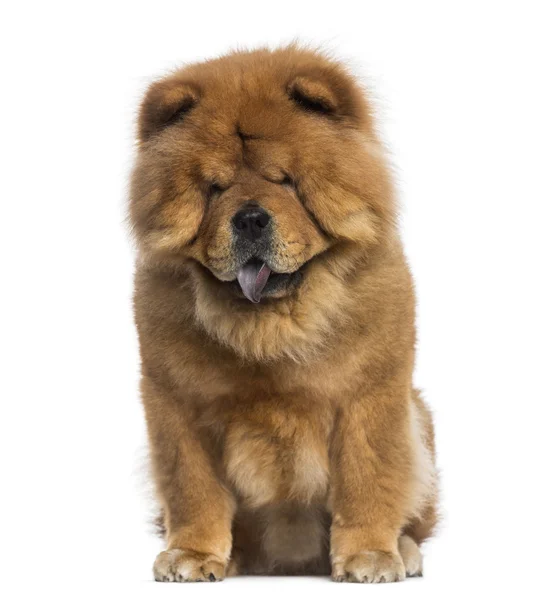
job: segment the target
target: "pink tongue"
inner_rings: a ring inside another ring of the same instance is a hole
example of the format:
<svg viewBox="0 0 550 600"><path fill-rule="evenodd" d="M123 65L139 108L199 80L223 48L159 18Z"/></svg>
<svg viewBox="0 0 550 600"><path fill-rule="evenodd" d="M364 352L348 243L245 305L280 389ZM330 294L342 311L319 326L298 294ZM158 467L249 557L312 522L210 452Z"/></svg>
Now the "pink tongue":
<svg viewBox="0 0 550 600"><path fill-rule="evenodd" d="M246 298L255 303L259 302L261 298L261 293L265 286L271 272L270 268L264 263L260 265L259 263L247 263L238 270L237 279Z"/></svg>

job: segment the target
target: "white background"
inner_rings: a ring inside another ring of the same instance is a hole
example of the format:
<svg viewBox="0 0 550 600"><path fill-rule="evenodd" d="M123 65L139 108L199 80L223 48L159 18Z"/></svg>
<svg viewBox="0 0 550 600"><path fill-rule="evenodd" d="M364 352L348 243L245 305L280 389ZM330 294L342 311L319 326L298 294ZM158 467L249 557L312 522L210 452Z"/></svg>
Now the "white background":
<svg viewBox="0 0 550 600"><path fill-rule="evenodd" d="M0 21L1 67L0 308L0 464L0 591L4 597L223 597L270 598L285 594L350 597L435 598L516 591L540 597L548 592L549 339L550 183L549 15L544 13L545 2L323 2L155 1L148 2L23 2L4 4ZM402 231L418 289L419 327L417 380L434 410L442 478L444 519L438 537L426 546L425 577L398 585L368 586L336 584L321 578L238 578L218 584L156 584L151 581L151 564L161 545L149 529L150 507L143 484L144 424L137 391L138 355L131 311L132 250L123 221L127 177L133 151L133 129L137 104L148 81L176 65L220 54L231 48L281 43L295 38L332 49L369 83L376 99L382 134L392 152L403 210Z"/></svg>

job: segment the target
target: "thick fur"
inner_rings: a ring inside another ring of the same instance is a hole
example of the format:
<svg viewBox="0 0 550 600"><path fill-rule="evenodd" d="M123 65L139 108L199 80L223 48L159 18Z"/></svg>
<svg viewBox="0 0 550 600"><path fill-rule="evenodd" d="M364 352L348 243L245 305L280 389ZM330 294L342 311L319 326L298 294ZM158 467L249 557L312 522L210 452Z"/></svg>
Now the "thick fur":
<svg viewBox="0 0 550 600"><path fill-rule="evenodd" d="M131 184L130 216L138 247L135 287L135 311L142 356L142 393L157 491L163 509L167 548L155 561L154 578L164 581L216 580L235 573L331 573L335 581L396 581L422 572L419 545L434 531L437 499L432 422L429 411L412 385L415 339L414 290L395 224L396 216L390 176L365 95L344 67L319 53L293 47L237 53L182 69L151 85L144 99L139 118L139 150ZM253 199L271 215L274 236L267 257L274 272L300 275L256 304L244 299L232 283L240 264L230 220L239 208Z"/></svg>

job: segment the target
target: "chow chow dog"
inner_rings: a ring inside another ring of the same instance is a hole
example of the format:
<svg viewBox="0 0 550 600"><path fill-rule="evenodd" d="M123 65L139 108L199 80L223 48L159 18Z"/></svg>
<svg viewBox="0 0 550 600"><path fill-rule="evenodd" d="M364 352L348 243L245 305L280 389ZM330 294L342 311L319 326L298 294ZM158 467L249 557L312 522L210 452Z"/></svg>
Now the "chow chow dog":
<svg viewBox="0 0 550 600"><path fill-rule="evenodd" d="M391 176L364 91L343 65L316 51L293 46L278 49L237 52L178 70L150 86L139 109L137 157L131 183L129 213L138 251L135 279L135 314L142 356L142 391L152 464L167 547L154 561L154 578L159 581L216 581L235 574L330 574L338 582L392 582L423 573L419 546L433 531L437 517L437 489L434 462L434 438L430 413L412 382L415 345L415 302L413 286L398 234Z"/></svg>

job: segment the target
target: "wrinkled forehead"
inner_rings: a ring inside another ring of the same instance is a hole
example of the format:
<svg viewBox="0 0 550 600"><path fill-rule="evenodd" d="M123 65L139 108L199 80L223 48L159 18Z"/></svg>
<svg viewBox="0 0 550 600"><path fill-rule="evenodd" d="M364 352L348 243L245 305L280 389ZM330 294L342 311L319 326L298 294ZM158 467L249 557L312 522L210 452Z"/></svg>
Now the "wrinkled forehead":
<svg viewBox="0 0 550 600"><path fill-rule="evenodd" d="M207 178L220 179L219 183L224 184L224 179L232 179L243 169L259 170L269 178L279 178L281 172L288 168L293 155L293 117L283 90L270 80L262 87L251 77L239 78L226 76L201 82L201 98L193 112L189 115L184 135L190 145L201 151L195 158L201 162L201 169Z"/></svg>
<svg viewBox="0 0 550 600"><path fill-rule="evenodd" d="M284 91L284 86L275 76L259 78L251 74L241 74L237 71L236 73L229 72L218 77L210 77L200 81L200 100L196 109L196 119L204 130L220 135L236 135L243 141L247 141L264 139L274 141L289 133L290 106Z"/></svg>

